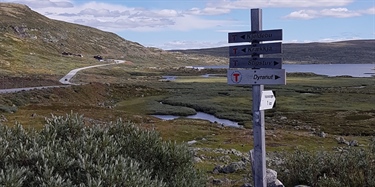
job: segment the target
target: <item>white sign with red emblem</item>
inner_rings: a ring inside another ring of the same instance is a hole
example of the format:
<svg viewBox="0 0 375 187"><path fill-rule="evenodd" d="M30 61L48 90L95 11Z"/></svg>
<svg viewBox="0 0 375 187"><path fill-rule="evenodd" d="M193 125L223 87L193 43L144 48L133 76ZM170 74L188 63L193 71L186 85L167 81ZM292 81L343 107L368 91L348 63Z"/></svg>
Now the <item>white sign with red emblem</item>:
<svg viewBox="0 0 375 187"><path fill-rule="evenodd" d="M228 69L227 74L227 81L229 85L285 85L286 83L286 74L285 69L237 69L239 70L232 69Z"/></svg>

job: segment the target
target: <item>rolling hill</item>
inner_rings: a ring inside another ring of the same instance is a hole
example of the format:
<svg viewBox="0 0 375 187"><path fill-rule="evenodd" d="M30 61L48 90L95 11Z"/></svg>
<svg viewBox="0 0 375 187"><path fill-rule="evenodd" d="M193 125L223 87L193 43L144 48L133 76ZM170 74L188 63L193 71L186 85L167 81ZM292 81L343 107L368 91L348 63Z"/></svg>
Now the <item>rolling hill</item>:
<svg viewBox="0 0 375 187"><path fill-rule="evenodd" d="M24 5L12 3L0 3L0 75L29 74L63 74L74 68L98 62L92 56L99 55L106 59L123 59L129 61L136 66L155 67L174 66L182 66L206 63L209 64L223 64L226 60L218 60L218 58L205 57L201 55L186 55L179 53L165 51L160 49L142 46L141 44L127 40L113 33L103 31L89 27L50 19L32 10L28 7Z"/></svg>

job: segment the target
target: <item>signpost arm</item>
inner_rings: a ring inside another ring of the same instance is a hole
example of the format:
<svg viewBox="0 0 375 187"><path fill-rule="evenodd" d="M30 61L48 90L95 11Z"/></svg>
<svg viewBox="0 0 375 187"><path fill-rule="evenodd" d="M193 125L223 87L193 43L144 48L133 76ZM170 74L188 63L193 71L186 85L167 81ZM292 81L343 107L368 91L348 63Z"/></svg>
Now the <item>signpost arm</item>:
<svg viewBox="0 0 375 187"><path fill-rule="evenodd" d="M266 174L266 161L265 138L265 132L264 115L264 111L260 109L261 94L264 89L264 85L252 85L252 94L253 102L252 100L253 122L254 149L254 162L253 169L254 173L253 174L254 186L259 187L267 187ZM262 9L251 9L251 31L258 31L262 30ZM258 54L254 55L251 56L259 58L261 56ZM253 41L252 44L259 44L259 41Z"/></svg>

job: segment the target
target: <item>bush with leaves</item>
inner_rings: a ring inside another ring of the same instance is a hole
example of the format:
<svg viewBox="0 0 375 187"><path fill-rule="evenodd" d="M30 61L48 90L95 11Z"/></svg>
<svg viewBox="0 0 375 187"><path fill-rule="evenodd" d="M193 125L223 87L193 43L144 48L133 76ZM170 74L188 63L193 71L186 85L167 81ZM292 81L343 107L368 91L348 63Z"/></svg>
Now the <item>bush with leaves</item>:
<svg viewBox="0 0 375 187"><path fill-rule="evenodd" d="M284 160L283 164L278 165L278 178L287 186L293 186L301 184L309 185L314 187L317 186L342 187L349 186L347 187L356 186L375 186L375 141L374 139L369 147L350 147L339 149L339 151L322 151L316 152L299 150L292 153L287 153L283 154Z"/></svg>
<svg viewBox="0 0 375 187"><path fill-rule="evenodd" d="M19 109L15 106L9 106L1 105L0 103L0 113L14 113Z"/></svg>
<svg viewBox="0 0 375 187"><path fill-rule="evenodd" d="M7 186L172 186L205 186L205 177L198 171L194 167L192 154L186 145L162 141L158 134L154 131L141 130L131 123L125 123L120 120L115 123L104 126L95 125L90 127L85 126L82 116L72 114L65 117L54 116L50 119L47 119L47 123L41 131L23 129L21 124L11 128L4 126L0 126L0 186Z"/></svg>

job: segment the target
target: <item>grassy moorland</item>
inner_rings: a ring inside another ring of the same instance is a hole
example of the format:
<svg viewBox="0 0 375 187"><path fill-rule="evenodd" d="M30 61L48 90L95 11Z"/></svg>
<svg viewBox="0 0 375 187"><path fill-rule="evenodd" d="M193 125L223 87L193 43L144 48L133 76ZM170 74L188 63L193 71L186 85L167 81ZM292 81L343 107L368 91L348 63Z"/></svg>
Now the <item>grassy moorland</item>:
<svg viewBox="0 0 375 187"><path fill-rule="evenodd" d="M194 149L201 148L196 155L206 158L201 163L197 163L198 167L214 178L228 178L232 181L231 185L241 185L250 174L249 169L230 174L216 174L211 172L217 164L227 164L232 161L241 160L241 156L229 155L211 151L220 149L227 150L235 149L245 154L252 148L251 88L246 86L240 87L227 85L225 76L202 77L205 73L223 74L224 71L214 72L210 70L201 71L182 69L178 70L166 69L156 70L132 68L125 64L121 65L84 70L75 77L73 81L90 83L84 85L65 88L57 88L0 95L1 123L10 126L18 122L27 128L41 128L50 114L61 115L72 112L84 115L85 124L94 124L110 122L120 118L124 120L138 124L140 128L155 129L164 140L172 140L180 143L195 140ZM286 86L266 86L265 90L276 90L277 103L274 109L266 111L266 143L268 154L273 154L285 151L303 150L328 151L347 145L338 144L336 138L340 136L349 141L354 139L363 147L367 147L375 133L375 82L373 78L329 77L310 74L288 74ZM201 111L232 120L244 125L244 129L225 127L202 120L181 119L170 121L163 121L149 115L154 114L189 115ZM162 75L180 75L173 81L161 81ZM328 135L324 138L318 135L323 132Z"/></svg>
<svg viewBox="0 0 375 187"><path fill-rule="evenodd" d="M197 141L189 147L195 151L194 156L199 159L195 165L207 175L208 186L212 186L214 179L222 179L222 186L238 186L251 181L251 173L249 163L244 169L228 174L218 173L213 171L216 166L244 160L248 163L248 151L253 148L252 133L251 88L247 86L238 87L226 85L225 70L197 70L178 68L188 65L222 65L227 63L227 58L221 57L205 56L205 50L200 50L188 55L180 52L169 52L154 48L147 48L135 42L128 41L114 34L87 27L49 19L22 5L5 3L0 3L0 88L7 88L50 85L56 85L61 77L72 69L101 63L93 59L93 55L101 55L106 59L125 59L128 63L85 70L81 71L73 78L73 82L85 84L75 86L28 91L0 95L0 124L10 126L21 123L24 129L34 129L42 131L51 115L62 116L73 113L83 115L82 122L86 126L94 125L105 126L119 119L134 124L139 128L155 130L163 140L172 141L184 144L189 141ZM288 74L286 86L266 86L266 89L275 91L277 100L276 107L265 112L266 122L267 167L276 169L286 186L305 184L313 186L374 186L374 144L372 138L375 134L375 78L330 77L308 74ZM374 55L374 40L367 41L351 41L321 44L317 43L305 44L285 44L284 59L291 63L352 63L357 61L371 63ZM195 120L182 118L171 121L164 121L151 116L153 114L169 114L187 116L197 112L204 112L223 118L239 122L245 128L236 128L226 127L203 120ZM162 80L163 75L178 76L174 81ZM71 52L82 56L63 56L61 52ZM349 146L344 142L357 142L356 146ZM353 47L357 50L354 56L351 52ZM216 74L216 76L203 77L206 74ZM224 53L213 51L227 56L227 49ZM340 145L337 139L345 140ZM309 54L320 54L313 57ZM283 162L277 164L280 158Z"/></svg>

